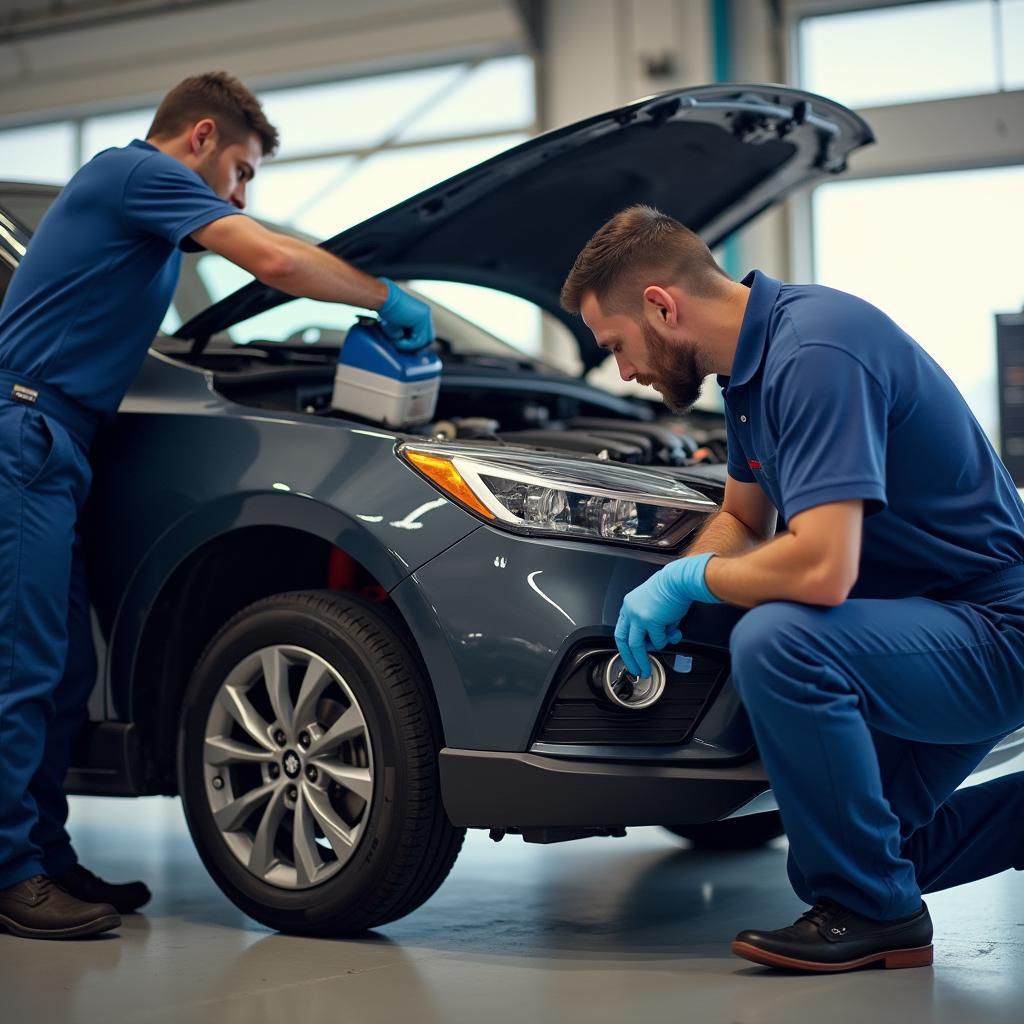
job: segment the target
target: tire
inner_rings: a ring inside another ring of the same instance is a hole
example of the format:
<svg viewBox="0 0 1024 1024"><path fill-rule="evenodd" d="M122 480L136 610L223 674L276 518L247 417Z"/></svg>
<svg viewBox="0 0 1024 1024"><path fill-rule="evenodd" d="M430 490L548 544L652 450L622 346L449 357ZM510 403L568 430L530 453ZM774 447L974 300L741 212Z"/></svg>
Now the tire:
<svg viewBox="0 0 1024 1024"><path fill-rule="evenodd" d="M757 848L784 834L781 818L777 811L770 811L714 822L680 826L665 826L668 830L677 836L690 840L695 847L710 850L744 850Z"/></svg>
<svg viewBox="0 0 1024 1024"><path fill-rule="evenodd" d="M219 888L245 913L275 930L306 935L353 935L413 912L437 890L455 862L466 832L451 825L441 803L437 755L444 741L433 697L416 656L380 610L352 596L317 591L282 594L262 600L241 611L218 632L198 661L184 699L178 746L178 777L187 823L202 861Z"/></svg>

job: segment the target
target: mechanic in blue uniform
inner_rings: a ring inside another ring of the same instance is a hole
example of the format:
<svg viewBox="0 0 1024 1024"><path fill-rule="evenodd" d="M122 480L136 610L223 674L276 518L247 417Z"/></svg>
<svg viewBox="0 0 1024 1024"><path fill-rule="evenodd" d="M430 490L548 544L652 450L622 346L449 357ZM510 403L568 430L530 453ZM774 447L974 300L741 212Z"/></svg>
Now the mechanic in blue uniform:
<svg viewBox="0 0 1024 1024"><path fill-rule="evenodd" d="M107 884L79 864L64 826L68 809L61 786L96 676L85 575L76 523L90 486L89 448L100 421L113 415L140 366L172 299L183 249L207 249L224 256L268 284L292 294L378 309L385 332L402 348L417 348L433 339L429 307L386 280L371 277L319 248L267 230L242 213L247 185L279 139L256 99L238 80L220 71L186 79L166 95L145 140L101 152L75 174L44 217L0 307L0 927L25 937L69 938L110 930L150 898L143 883Z"/></svg>
<svg viewBox="0 0 1024 1024"><path fill-rule="evenodd" d="M583 249L563 288L563 305L582 315L600 345L614 352L622 377L654 386L677 411L694 403L705 375L717 371L725 402L729 457L724 503L685 553L626 596L614 634L629 672L649 675L649 653L681 639L691 602L726 602L747 608L731 634L732 679L744 704L790 840L788 872L793 888L811 908L789 928L743 931L732 951L762 964L807 970L843 970L873 962L905 968L932 963L932 925L921 895L1024 865L1024 772L957 789L1001 738L1024 723L1024 510L1013 483L958 390L923 349L880 310L852 295L821 286L785 285L756 270L739 284L724 275L701 240L673 219L643 205L623 211L604 226ZM776 509L786 523L776 536Z"/></svg>

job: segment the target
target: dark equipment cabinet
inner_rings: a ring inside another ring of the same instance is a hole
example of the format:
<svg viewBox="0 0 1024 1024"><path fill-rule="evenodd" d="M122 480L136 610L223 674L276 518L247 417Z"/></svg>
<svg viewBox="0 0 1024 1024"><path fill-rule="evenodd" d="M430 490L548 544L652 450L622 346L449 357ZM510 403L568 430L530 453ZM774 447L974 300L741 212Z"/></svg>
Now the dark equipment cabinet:
<svg viewBox="0 0 1024 1024"><path fill-rule="evenodd" d="M999 424L1001 456L1011 475L1016 486L1024 486L1024 312L1013 314L996 314L997 368L999 395Z"/></svg>

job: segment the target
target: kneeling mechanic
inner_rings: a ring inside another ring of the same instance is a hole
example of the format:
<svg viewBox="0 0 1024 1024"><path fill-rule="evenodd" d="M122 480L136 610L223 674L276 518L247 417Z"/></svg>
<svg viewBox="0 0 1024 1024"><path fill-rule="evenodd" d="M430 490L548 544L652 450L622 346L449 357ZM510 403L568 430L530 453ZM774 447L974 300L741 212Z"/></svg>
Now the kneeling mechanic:
<svg viewBox="0 0 1024 1024"><path fill-rule="evenodd" d="M26 938L71 938L108 931L150 898L143 883L108 884L79 864L66 830L67 807L62 784L97 674L78 519L90 485L89 447L100 420L113 415L144 359L174 295L183 249L215 251L284 293L378 309L384 331L399 348L418 348L434 338L429 307L383 278L369 276L321 249L273 232L243 214L247 185L279 139L255 97L235 78L219 71L184 80L163 99L146 139L101 152L72 177L39 226L0 306L0 927Z"/></svg>
<svg viewBox="0 0 1024 1024"><path fill-rule="evenodd" d="M731 634L732 681L746 709L789 839L788 874L794 890L811 908L787 928L741 931L732 952L762 964L813 971L845 970L879 961L892 968L932 963L932 924L922 895L1024 865L1024 772L958 790L1000 738L1024 724L1024 507L1004 467L954 384L916 342L873 305L829 287L785 285L756 270L739 284L723 273L699 236L649 207L633 207L615 216L586 244L563 287L563 306L582 315L599 345L614 352L622 378L653 386L679 412L693 404L706 374L717 373L724 399L728 436L728 473L723 504L681 558L665 566L625 597L614 636L629 672L649 675L649 654L681 639L692 602L728 602L748 609ZM777 512L788 528L776 536Z"/></svg>

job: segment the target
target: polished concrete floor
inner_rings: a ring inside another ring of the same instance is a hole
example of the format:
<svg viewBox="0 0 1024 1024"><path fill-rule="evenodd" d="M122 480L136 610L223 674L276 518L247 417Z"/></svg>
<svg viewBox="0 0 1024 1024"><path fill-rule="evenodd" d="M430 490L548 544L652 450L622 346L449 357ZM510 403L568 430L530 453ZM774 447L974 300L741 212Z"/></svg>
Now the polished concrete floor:
<svg viewBox="0 0 1024 1024"><path fill-rule="evenodd" d="M156 893L145 913L127 918L117 937L69 943L29 941L0 934L0 1022L146 1024L296 1024L565 1022L632 1024L675 1021L744 1024L807 1021L883 1024L1013 1022L1024 1020L1024 875L1014 872L929 898L936 928L935 968L900 971L869 970L839 976L798 976L769 971L729 956L728 939L743 926L787 924L803 909L784 883L784 843L753 853L714 856L695 852L658 829L634 829L626 839L596 839L547 847L529 846L512 837L495 846L483 833L473 832L449 880L426 906L375 936L353 941L314 940L274 934L241 915L209 881L191 845L177 801L158 798L133 801L83 798L73 800L72 827L83 862L110 878L144 877Z"/></svg>

